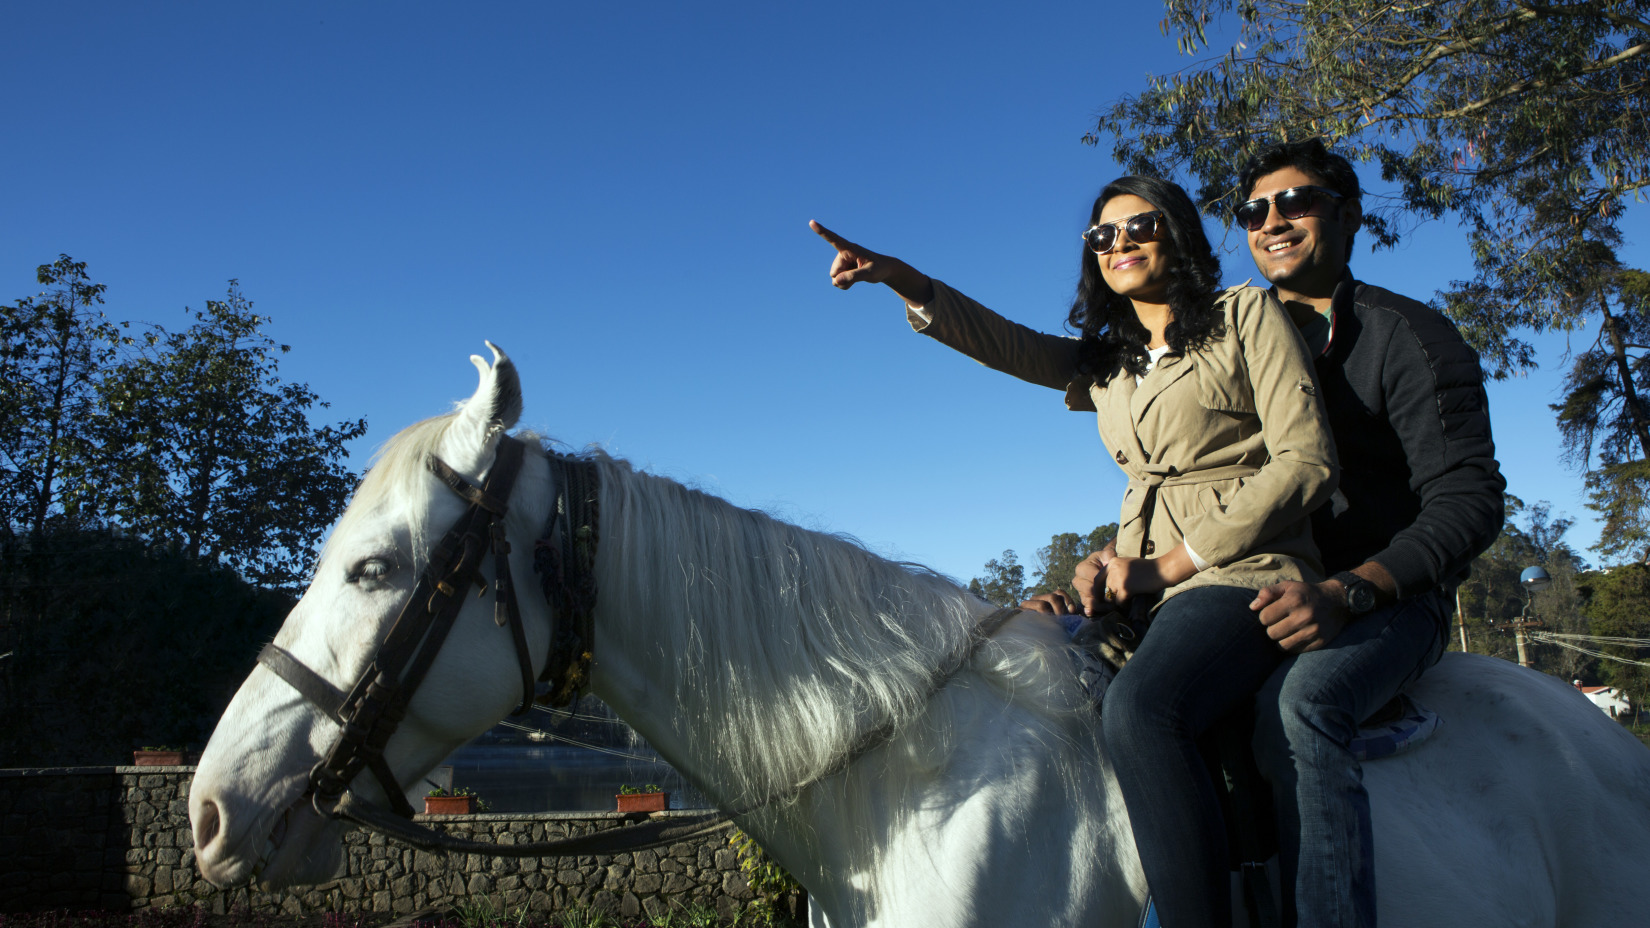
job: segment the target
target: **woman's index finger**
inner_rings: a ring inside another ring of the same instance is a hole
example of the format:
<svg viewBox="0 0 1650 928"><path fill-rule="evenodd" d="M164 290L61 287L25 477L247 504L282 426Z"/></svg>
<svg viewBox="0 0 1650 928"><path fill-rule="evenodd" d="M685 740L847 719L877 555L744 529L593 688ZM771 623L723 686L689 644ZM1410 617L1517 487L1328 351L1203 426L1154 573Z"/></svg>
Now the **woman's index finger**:
<svg viewBox="0 0 1650 928"><path fill-rule="evenodd" d="M845 249L851 244L815 220L810 220L809 225L814 231L831 244L839 249Z"/></svg>

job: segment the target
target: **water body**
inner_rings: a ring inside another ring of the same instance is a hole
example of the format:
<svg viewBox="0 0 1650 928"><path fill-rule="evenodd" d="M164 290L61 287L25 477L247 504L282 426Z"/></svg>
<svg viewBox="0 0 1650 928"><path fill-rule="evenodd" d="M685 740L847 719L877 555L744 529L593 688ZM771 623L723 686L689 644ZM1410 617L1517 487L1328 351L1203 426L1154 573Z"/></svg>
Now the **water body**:
<svg viewBox="0 0 1650 928"><path fill-rule="evenodd" d="M490 804L493 812L523 813L553 811L613 811L616 805L614 797L623 785L641 787L655 783L668 792L671 809L707 809L712 807L674 768L656 756L649 760L629 759L573 746L471 743L455 752L444 763L453 767L453 786L469 788ZM651 753L644 748L633 753Z"/></svg>

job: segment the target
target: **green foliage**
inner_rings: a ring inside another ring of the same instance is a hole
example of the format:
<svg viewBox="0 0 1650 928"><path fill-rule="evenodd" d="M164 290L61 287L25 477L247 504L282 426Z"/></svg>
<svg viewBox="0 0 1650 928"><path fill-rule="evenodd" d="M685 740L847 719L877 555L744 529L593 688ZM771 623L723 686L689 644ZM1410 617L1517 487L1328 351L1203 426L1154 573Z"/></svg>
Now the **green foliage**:
<svg viewBox="0 0 1650 928"><path fill-rule="evenodd" d="M1117 530L1116 523L1096 527L1087 534L1061 533L1052 536L1050 543L1036 551L1036 579L1029 587L1025 581L1025 569L1012 549L1004 551L999 559L992 559L984 565L983 576L971 579L968 585L969 591L994 604L1003 606L1016 605L1029 597L1064 589L1072 596L1070 585L1077 565L1090 554L1101 549L1115 537Z"/></svg>
<svg viewBox="0 0 1650 928"><path fill-rule="evenodd" d="M655 784L648 784L639 787L629 784L622 784L619 789L619 793L624 795L654 793L663 792L662 788Z"/></svg>
<svg viewBox="0 0 1650 928"><path fill-rule="evenodd" d="M1500 537L1472 563L1471 577L1458 589L1456 599L1460 609L1456 622L1464 614L1469 650L1513 661L1518 659L1512 623L1521 618L1528 603L1534 617L1549 631L1588 634L1589 621L1582 611L1583 596L1580 588L1588 567L1564 539L1574 520L1553 516L1546 501L1528 505L1512 494L1506 494L1506 520ZM1543 645L1530 645L1526 648L1534 668L1568 681L1594 675L1594 661L1574 651ZM1550 589L1528 595L1519 582L1522 571L1531 566L1543 566L1553 579ZM1460 630L1457 626L1447 638L1450 649L1460 650Z"/></svg>
<svg viewBox="0 0 1650 928"><path fill-rule="evenodd" d="M1627 556L1642 560L1650 556L1650 461L1650 404L1646 403L1645 391L1650 389L1650 274L1627 269L1619 274L1619 304L1613 311L1608 301L1601 301L1600 312L1603 322L1593 343L1573 357L1562 402L1554 406L1568 462L1584 472L1590 507L1599 513L1604 523L1595 550L1608 557Z"/></svg>
<svg viewBox="0 0 1650 928"><path fill-rule="evenodd" d="M1590 575L1585 584L1585 613L1591 621L1591 634L1598 636L1650 639L1650 565L1631 564ZM1641 706L1650 695L1650 667L1606 659L1598 662L1598 677L1603 683L1617 688L1636 706ZM1650 660L1645 650L1622 645L1602 645L1599 650L1627 661Z"/></svg>
<svg viewBox="0 0 1650 928"><path fill-rule="evenodd" d="M314 429L306 413L320 401L307 387L280 382L273 343L232 282L228 300L211 303L182 334L153 327L135 342L100 312L106 288L89 280L85 264L64 256L36 271L48 291L0 308L0 601L0 667L0 765L125 763L132 745L157 741L202 744L259 649L291 607L290 591L305 577L319 536L340 514L353 477L343 465L343 443L365 432L363 420Z"/></svg>
<svg viewBox="0 0 1650 928"><path fill-rule="evenodd" d="M478 795L471 788L465 787L455 787L451 789L438 787L428 791L426 795L430 797L457 797L474 796Z"/></svg>
<svg viewBox="0 0 1650 928"><path fill-rule="evenodd" d="M265 323L232 282L225 301L209 301L186 332L151 332L140 355L108 373L100 386L101 412L92 426L101 451L87 458L86 474L103 482L98 514L146 537L173 542L192 557L229 565L256 583L296 590L307 577L321 532L339 517L355 480L345 465L345 443L366 433L365 419L315 428L308 419L312 406L326 407L306 385L281 382L277 356L288 351L262 332Z"/></svg>
<svg viewBox="0 0 1650 928"><path fill-rule="evenodd" d="M1092 553L1099 551L1115 538L1118 527L1115 522L1094 528L1084 536L1069 532L1052 536L1050 544L1039 549L1036 556L1037 570L1036 582L1026 591L1028 596L1064 590L1071 594L1071 582L1078 564Z"/></svg>
<svg viewBox="0 0 1650 928"><path fill-rule="evenodd" d="M85 453L91 440L87 430L97 404L97 384L126 339L96 307L103 303L104 285L91 283L84 264L63 255L54 263L37 267L37 281L53 288L0 309L0 538L11 538L20 528L39 538L53 521L64 518L64 470Z"/></svg>
<svg viewBox="0 0 1650 928"><path fill-rule="evenodd" d="M1018 561L1016 553L1012 549L1004 551L1000 559L989 560L984 566L984 576L971 579L968 585L970 592L991 603L1000 606L1016 605L1025 598L1026 591L1024 567Z"/></svg>
<svg viewBox="0 0 1650 928"><path fill-rule="evenodd" d="M0 551L0 616L13 637L6 646L17 655L2 664L8 675L0 689L0 767L130 763L131 749L146 744L204 745L229 700L294 603L288 595L251 586L230 570L202 563L167 548L105 531L54 531L38 541L19 538Z"/></svg>
<svg viewBox="0 0 1650 928"><path fill-rule="evenodd" d="M649 916L648 921L649 928L711 928L723 923L715 911L702 905L674 908L658 916Z"/></svg>
<svg viewBox="0 0 1650 928"><path fill-rule="evenodd" d="M795 919L795 904L803 888L792 876L769 857L753 838L740 830L735 829L728 842L736 851L741 871L745 874L755 898L747 904L737 920L739 924L770 926L789 923Z"/></svg>
<svg viewBox="0 0 1650 928"><path fill-rule="evenodd" d="M453 912L456 917L457 928L521 928L528 924L529 909L524 905L507 911L497 899L485 896L464 898L455 903ZM585 924L593 926L613 923L602 921L586 921Z"/></svg>

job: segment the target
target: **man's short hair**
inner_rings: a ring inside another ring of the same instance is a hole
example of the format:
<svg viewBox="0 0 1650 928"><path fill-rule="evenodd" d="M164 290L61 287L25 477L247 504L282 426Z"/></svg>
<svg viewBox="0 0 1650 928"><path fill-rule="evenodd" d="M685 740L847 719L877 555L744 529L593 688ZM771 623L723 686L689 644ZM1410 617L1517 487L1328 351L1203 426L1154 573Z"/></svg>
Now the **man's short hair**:
<svg viewBox="0 0 1650 928"><path fill-rule="evenodd" d="M1361 189L1356 172L1348 159L1328 149L1319 137L1303 141L1276 143L1260 151L1250 160L1241 173L1239 180L1240 201L1249 199L1259 179L1278 170L1293 167L1318 178L1324 186L1337 192L1349 201L1361 202ZM1351 259L1354 234L1347 237L1347 260Z"/></svg>

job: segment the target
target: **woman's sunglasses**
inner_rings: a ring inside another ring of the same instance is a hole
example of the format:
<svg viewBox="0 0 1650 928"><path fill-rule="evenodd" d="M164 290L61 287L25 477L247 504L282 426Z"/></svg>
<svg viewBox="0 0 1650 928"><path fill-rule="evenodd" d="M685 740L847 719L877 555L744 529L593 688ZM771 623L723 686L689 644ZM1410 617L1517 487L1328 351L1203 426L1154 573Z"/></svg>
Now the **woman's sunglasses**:
<svg viewBox="0 0 1650 928"><path fill-rule="evenodd" d="M1108 254L1119 245L1119 230L1125 231L1130 241L1139 244L1155 241L1167 230L1162 211L1152 211L1138 214L1108 223L1095 225L1084 232L1082 237L1089 248L1098 255Z"/></svg>
<svg viewBox="0 0 1650 928"><path fill-rule="evenodd" d="M1270 211L1269 204L1274 203L1282 217L1289 220L1299 219L1308 214L1320 198L1326 197L1338 200L1346 198L1335 191L1320 186L1297 186L1279 192L1271 196L1253 199L1240 204L1232 211L1236 222L1249 232L1259 231L1265 224Z"/></svg>

